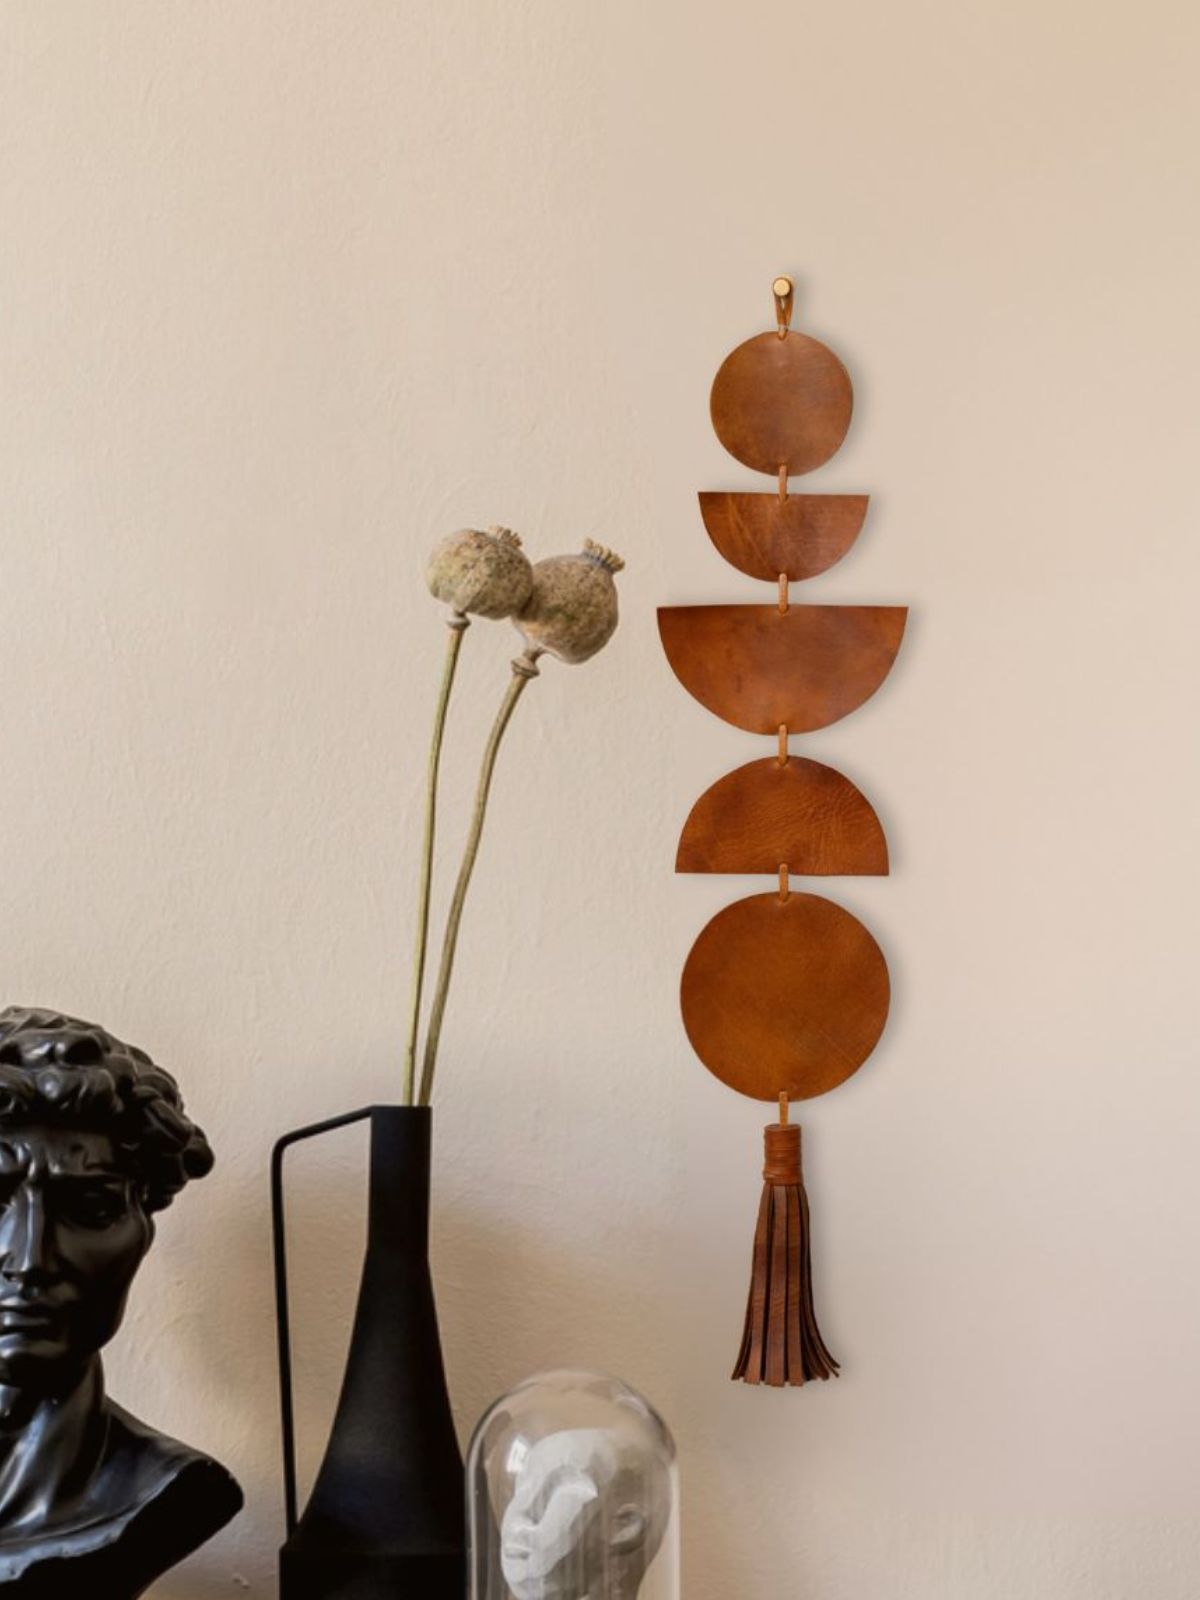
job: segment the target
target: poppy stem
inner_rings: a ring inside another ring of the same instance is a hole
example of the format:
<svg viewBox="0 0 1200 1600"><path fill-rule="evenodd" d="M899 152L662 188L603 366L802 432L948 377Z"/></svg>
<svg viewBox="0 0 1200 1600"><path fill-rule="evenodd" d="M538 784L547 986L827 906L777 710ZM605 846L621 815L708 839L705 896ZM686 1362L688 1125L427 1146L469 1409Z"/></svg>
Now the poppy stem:
<svg viewBox="0 0 1200 1600"><path fill-rule="evenodd" d="M413 1105L416 1085L416 1060L420 1013L427 953L440 757L448 709L462 640L471 619L455 611L446 623L450 631L434 721L429 755L414 959L404 1071L403 1104Z"/></svg>
<svg viewBox="0 0 1200 1600"><path fill-rule="evenodd" d="M427 1029L420 1090L419 1104L426 1107L430 1102L442 1027L454 963L462 914L482 835L492 777L500 744L517 703L528 682L538 674L535 654L528 652L512 663L512 676L489 735L480 766L472 819L449 910L443 940L440 965Z"/></svg>

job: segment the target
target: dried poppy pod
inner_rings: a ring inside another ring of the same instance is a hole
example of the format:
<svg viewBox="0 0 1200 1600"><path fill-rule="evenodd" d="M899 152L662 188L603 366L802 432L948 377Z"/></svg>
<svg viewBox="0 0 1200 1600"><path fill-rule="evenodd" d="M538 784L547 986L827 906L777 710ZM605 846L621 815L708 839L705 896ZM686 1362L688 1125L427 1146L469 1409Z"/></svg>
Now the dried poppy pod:
<svg viewBox="0 0 1200 1600"><path fill-rule="evenodd" d="M549 558L534 564L532 590L524 607L512 620L526 641L528 657L534 658L548 652L564 662L575 664L586 661L608 642L618 623L618 599L613 575L625 566L621 557L588 539L581 553Z"/></svg>
<svg viewBox="0 0 1200 1600"><path fill-rule="evenodd" d="M472 614L491 619L505 618L521 610L531 594L532 570L518 535L506 528L494 527L485 532L468 529L449 534L434 547L427 570L427 581L432 595L448 604L457 615Z"/></svg>

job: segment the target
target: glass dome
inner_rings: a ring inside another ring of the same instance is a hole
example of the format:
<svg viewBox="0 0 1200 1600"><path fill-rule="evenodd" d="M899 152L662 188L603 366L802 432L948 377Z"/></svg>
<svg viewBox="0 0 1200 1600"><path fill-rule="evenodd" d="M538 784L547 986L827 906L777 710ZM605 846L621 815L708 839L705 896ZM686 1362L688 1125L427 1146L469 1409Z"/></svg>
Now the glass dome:
<svg viewBox="0 0 1200 1600"><path fill-rule="evenodd" d="M677 1481L674 1444L665 1424L644 1398L619 1380L595 1372L563 1370L534 1375L497 1401L478 1423L467 1460L470 1600L679 1600Z"/></svg>

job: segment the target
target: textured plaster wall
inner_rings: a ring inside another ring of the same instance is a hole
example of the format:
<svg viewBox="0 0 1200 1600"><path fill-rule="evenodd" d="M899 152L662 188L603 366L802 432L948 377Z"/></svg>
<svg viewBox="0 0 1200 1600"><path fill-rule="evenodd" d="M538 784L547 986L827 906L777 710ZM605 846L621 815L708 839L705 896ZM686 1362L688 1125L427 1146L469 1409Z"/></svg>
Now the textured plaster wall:
<svg viewBox="0 0 1200 1600"><path fill-rule="evenodd" d="M590 1362L628 1376L663 1407L682 1450L688 1600L1192 1600L1200 1589L1197 1082L1197 421L1200 129L1196 9L1180 0L850 1L834 6L494 0L6 0L0 7L0 862L3 996L97 1016L174 1068L221 1155L218 1173L168 1212L109 1367L116 1396L232 1463L250 1494L245 1516L155 1593L164 1600L271 1594L280 1522L264 1165L280 1129L396 1092L425 730L443 629L419 577L425 547L457 524L508 521L542 554L595 535L626 553L621 634L587 669L548 668L521 708L501 767L445 1045L437 1127L436 1264L451 1384L464 1433L495 1391L546 1363ZM914 622L895 676L864 711L803 745L863 783L891 829L895 877L834 887L889 949L898 1003L869 1068L807 1115L823 1322L846 1376L818 1392L754 1393L726 1381L742 1311L762 1112L711 1082L685 1045L675 1002L681 960L708 915L758 882L672 878L676 828L701 789L763 746L710 718L675 685L655 642L656 603L763 598L708 547L693 499L699 487L764 487L724 455L707 425L707 385L727 348L769 322L771 276L796 273L799 317L847 359L859 400L849 444L811 484L874 495L861 546L807 592L815 599L911 601ZM340 1370L360 1235L361 1148L351 1135L297 1161L299 1369L310 1468ZM461 796L513 645L504 625L471 630L448 754L447 792Z"/></svg>

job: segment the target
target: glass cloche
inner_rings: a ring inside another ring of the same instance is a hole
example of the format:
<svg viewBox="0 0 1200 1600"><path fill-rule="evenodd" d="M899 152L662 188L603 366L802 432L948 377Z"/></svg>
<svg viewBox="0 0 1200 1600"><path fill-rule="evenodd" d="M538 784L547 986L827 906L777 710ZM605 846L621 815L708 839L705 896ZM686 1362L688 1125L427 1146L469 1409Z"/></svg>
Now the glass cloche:
<svg viewBox="0 0 1200 1600"><path fill-rule="evenodd" d="M470 1600L679 1600L677 1480L674 1443L663 1421L641 1395L613 1377L589 1371L559 1370L533 1376L495 1402L477 1426L467 1459Z"/></svg>

